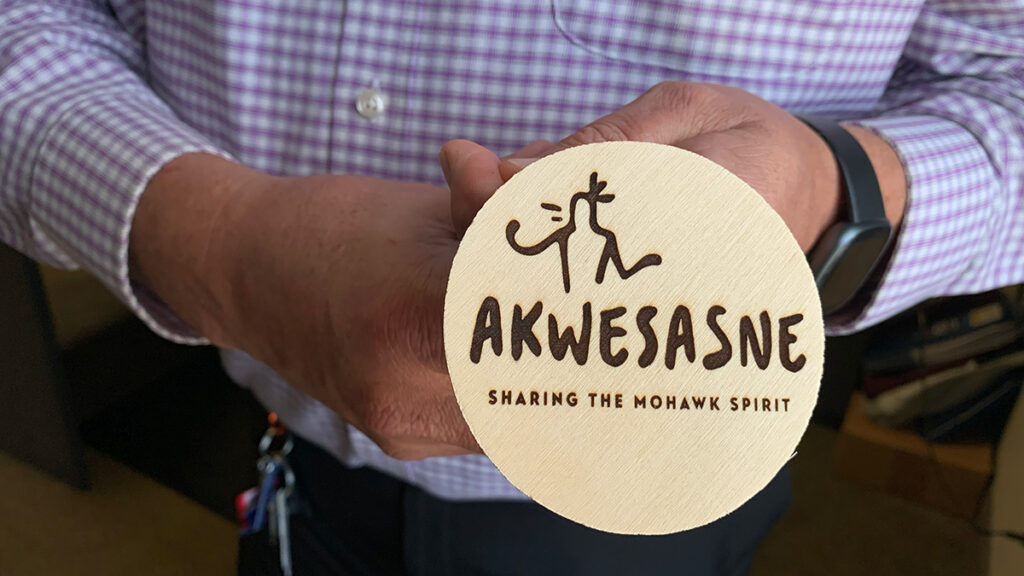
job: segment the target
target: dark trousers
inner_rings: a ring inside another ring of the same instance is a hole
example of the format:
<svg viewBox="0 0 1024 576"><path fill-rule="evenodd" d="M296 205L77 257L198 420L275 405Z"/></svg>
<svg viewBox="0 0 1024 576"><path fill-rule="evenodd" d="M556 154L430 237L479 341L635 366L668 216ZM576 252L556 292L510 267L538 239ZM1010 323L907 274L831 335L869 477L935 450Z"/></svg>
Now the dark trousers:
<svg viewBox="0 0 1024 576"><path fill-rule="evenodd" d="M346 575L409 576L488 575L746 575L758 544L786 509L792 496L788 466L760 493L731 515L696 530L665 536L623 536L596 531L571 522L531 502L450 502L438 499L417 488L370 469L349 469L315 446L298 439L290 459L296 474L298 489L308 504L309 513L294 516L291 521L294 576ZM277 575L276 553L254 544L252 536L239 545L239 576Z"/></svg>

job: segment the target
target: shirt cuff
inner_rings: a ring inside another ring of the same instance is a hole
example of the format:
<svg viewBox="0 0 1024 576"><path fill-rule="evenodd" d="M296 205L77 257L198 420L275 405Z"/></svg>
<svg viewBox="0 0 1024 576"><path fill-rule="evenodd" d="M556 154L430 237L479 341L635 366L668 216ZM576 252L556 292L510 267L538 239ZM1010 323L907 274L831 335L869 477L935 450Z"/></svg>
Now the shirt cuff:
<svg viewBox="0 0 1024 576"><path fill-rule="evenodd" d="M127 94L123 96L89 100L68 110L50 126L36 157L31 184L30 227L35 243L46 252L47 260L69 267L82 266L99 279L157 334L174 342L186 344L207 344L206 340L148 290L130 280L128 265L129 232L138 200L152 176L168 162L186 153L205 152L228 156L177 118L157 99Z"/></svg>
<svg viewBox="0 0 1024 576"><path fill-rule="evenodd" d="M902 223L895 239L890 257L882 270L876 271L877 279L873 292L860 300L860 308L842 315L842 319L827 319L827 334L840 335L855 332L876 324L928 298L957 292L957 287L967 285L973 268L980 266L991 242L988 223L997 193L997 177L985 150L971 132L955 122L934 116L918 115L880 117L849 122L870 130L888 142L901 159L906 174L908 198Z"/></svg>

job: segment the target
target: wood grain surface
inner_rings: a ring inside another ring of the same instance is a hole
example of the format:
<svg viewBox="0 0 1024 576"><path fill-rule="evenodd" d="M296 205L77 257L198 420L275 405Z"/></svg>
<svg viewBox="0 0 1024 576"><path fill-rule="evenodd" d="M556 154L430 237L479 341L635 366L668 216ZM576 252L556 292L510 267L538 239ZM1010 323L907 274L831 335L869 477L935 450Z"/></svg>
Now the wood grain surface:
<svg viewBox="0 0 1024 576"><path fill-rule="evenodd" d="M515 176L487 202L464 237L451 272L445 306L445 343L448 366L460 407L481 447L506 477L523 492L556 513L593 528L616 533L662 534L700 527L735 510L765 486L791 456L807 426L821 381L824 341L820 302L806 259L781 219L753 189L724 169L697 155L672 147L643 143L604 143L573 148L539 160Z"/></svg>

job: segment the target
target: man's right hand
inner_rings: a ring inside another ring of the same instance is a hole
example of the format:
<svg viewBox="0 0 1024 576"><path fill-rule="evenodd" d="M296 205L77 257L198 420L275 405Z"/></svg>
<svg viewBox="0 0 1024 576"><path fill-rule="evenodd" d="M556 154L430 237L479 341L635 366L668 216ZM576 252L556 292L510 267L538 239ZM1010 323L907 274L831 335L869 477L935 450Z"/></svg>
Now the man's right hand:
<svg viewBox="0 0 1024 576"><path fill-rule="evenodd" d="M367 434L389 455L406 460L480 451L459 411L446 370L442 336L444 296L448 275L457 246L448 190L425 185L353 176L273 177L212 155L191 154L172 161L154 176L139 202L130 235L131 276L157 294L168 306L218 346L243 349Z"/></svg>

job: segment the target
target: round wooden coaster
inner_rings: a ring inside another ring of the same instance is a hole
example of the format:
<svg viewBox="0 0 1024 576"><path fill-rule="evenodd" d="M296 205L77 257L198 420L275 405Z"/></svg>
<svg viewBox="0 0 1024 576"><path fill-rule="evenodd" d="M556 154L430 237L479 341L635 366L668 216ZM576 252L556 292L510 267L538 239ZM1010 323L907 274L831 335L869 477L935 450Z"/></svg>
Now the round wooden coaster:
<svg viewBox="0 0 1024 576"><path fill-rule="evenodd" d="M760 491L790 458L810 419L822 374L824 339L820 302L806 259L782 220L757 193L737 177L703 157L672 147L643 143L604 143L573 148L534 162L510 180L484 206L465 235L451 270L445 308L445 349L453 386L464 416L483 450L514 485L544 506L583 525L614 533L663 534L699 527L732 512Z"/></svg>

